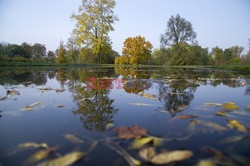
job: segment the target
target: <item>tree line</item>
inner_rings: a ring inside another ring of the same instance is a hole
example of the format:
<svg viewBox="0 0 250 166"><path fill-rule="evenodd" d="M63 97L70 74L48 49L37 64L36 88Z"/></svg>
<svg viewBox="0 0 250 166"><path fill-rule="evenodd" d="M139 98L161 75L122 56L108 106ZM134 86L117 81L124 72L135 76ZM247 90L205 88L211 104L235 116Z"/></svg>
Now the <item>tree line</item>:
<svg viewBox="0 0 250 166"><path fill-rule="evenodd" d="M153 49L153 45L142 36L130 37L125 40L122 52L122 56L112 49L112 42L109 36L109 32L114 31L114 23L120 19L114 14L114 8L116 4L115 0L82 0L82 2L77 13L74 13L71 17L75 22L75 27L65 45L62 40L55 52L51 51L46 52L46 46L38 43L32 45L25 43L20 45L1 43L0 46L0 56L1 60L26 60L43 59L60 63L89 63L106 64L137 65L145 64L154 65L217 65L240 64L250 64L250 50L243 56L243 47L235 46L223 50L222 48L216 47L209 51L209 49L201 47L196 40L196 33L192 27L192 23L179 15L173 16L168 20L166 30L160 37L160 41L161 45L159 49Z"/></svg>

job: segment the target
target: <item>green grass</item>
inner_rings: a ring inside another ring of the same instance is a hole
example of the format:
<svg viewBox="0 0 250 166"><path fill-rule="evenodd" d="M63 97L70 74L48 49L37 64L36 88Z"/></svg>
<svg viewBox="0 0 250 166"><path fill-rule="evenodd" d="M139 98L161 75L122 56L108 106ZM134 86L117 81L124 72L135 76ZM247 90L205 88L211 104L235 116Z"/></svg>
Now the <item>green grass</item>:
<svg viewBox="0 0 250 166"><path fill-rule="evenodd" d="M236 64L238 65L230 65L218 66L214 65L206 66L172 66L154 65L123 65L105 64L100 64L102 65L94 64L73 64L71 63L61 64L53 62L26 62L0 61L0 66L47 66L70 67L96 67L100 66L103 67L129 67L136 68L140 67L149 68L153 67L154 68L161 68L166 67L179 68L198 69L217 69L234 71L245 72L250 72L250 65Z"/></svg>

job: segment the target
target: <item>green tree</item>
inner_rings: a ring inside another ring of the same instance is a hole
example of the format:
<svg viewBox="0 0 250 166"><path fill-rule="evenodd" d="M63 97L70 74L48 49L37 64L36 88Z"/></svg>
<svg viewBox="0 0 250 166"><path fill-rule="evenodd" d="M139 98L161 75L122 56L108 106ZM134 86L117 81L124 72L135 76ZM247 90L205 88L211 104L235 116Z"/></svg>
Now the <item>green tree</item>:
<svg viewBox="0 0 250 166"><path fill-rule="evenodd" d="M78 58L79 54L79 48L76 42L76 37L72 34L70 38L68 39L67 44L68 53L67 51L68 55L66 56L68 57L68 61L75 63L77 63Z"/></svg>
<svg viewBox="0 0 250 166"><path fill-rule="evenodd" d="M113 25L114 22L119 20L118 19L114 14L113 10L115 6L115 0L82 0L82 4L80 5L78 14L74 14L73 13L72 18L76 20L76 27L73 32L76 36L77 42L79 46L83 46L92 49L92 52L98 56L98 63L102 62L101 61L102 48L106 46L104 45L110 45L110 40L108 34L109 32L114 30Z"/></svg>
<svg viewBox="0 0 250 166"><path fill-rule="evenodd" d="M54 51L50 51L50 49L47 54L48 55L48 59L54 61L56 56Z"/></svg>
<svg viewBox="0 0 250 166"><path fill-rule="evenodd" d="M56 52L56 62L59 63L66 63L67 62L67 58L66 57L67 51L64 46L63 42L61 40L60 45L57 51Z"/></svg>
<svg viewBox="0 0 250 166"><path fill-rule="evenodd" d="M46 56L46 49L45 45L37 43L35 43L32 47L32 58L38 58L38 59L42 58Z"/></svg>
<svg viewBox="0 0 250 166"><path fill-rule="evenodd" d="M196 38L196 34L193 29L191 22L187 21L184 17L183 19L178 13L175 17L172 15L167 24L167 29L165 33L161 35L161 43L162 47L165 47L166 45L170 46L181 43L186 42L194 42Z"/></svg>
<svg viewBox="0 0 250 166"><path fill-rule="evenodd" d="M152 58L155 64L159 65L163 65L167 62L168 58L167 54L167 50L163 48L159 48L161 49L154 49L152 54Z"/></svg>

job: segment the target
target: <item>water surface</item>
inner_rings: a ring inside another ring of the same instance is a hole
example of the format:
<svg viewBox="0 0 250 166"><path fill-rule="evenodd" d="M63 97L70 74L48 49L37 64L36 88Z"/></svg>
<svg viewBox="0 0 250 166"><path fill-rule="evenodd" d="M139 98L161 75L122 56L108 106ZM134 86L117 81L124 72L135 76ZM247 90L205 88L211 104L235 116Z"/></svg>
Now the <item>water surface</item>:
<svg viewBox="0 0 250 166"><path fill-rule="evenodd" d="M76 151L85 151L86 156L74 164L79 165L125 165L130 165L117 150L112 149L111 145L122 149L134 158L141 161L142 165L151 165L138 155L138 150L129 148L134 139L124 140L119 139L113 129L125 126L125 127L138 126L147 130L147 135L154 136L163 139L163 143L155 148L157 152L177 150L188 150L193 152L193 156L186 160L174 163L177 165L194 165L203 159L210 159L219 165L246 165L250 159L250 141L249 137L250 121L250 77L240 73L207 69L154 68L124 68L120 67L110 68L39 68L0 68L0 108L1 112L0 125L0 165L18 165L27 164L27 159L42 148L17 149L18 145L29 142L44 143L57 149L49 157L31 164L37 164ZM112 79L118 82L113 82L114 88L92 89L87 88L89 78L101 79L105 81ZM229 120L236 120L248 130L243 132L229 125ZM75 143L65 138L65 134L71 134L82 140L84 143ZM233 110L225 109L222 104L232 102L239 108ZM228 143L224 140L236 136L245 138ZM32 103L38 103L30 110L21 110ZM99 144L88 152L89 147L97 140ZM193 118L181 119L179 115L193 115ZM219 111L226 112L226 116L219 116L214 113ZM205 103L218 103L222 106L209 106ZM20 94L7 94L7 91L16 91ZM214 151L222 153L223 157L219 158ZM226 130L220 130L214 124L220 125ZM122 88L117 87L119 81L122 82Z"/></svg>

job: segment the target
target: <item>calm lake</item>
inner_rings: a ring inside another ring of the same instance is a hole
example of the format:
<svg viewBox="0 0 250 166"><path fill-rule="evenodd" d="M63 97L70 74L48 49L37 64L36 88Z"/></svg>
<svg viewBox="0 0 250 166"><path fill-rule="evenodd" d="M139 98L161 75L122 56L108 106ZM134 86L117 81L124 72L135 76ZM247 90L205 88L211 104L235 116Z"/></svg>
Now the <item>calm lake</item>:
<svg viewBox="0 0 250 166"><path fill-rule="evenodd" d="M132 68L112 67L92 68L68 67L63 68L47 67L17 67L13 68L0 68L0 155L0 165L6 166L15 165L29 165L46 164L46 162L61 158L64 163L68 162L74 165L87 165L91 166L110 165L133 165L137 164L146 165L170 164L175 165L195 165L201 161L221 165L249 165L250 161L250 75L233 72L208 69L160 68ZM177 151L190 153L182 158L179 153L173 154L172 158L180 158L175 160L163 161L158 155ZM79 157L74 161L74 154L65 158L65 155L83 151L84 155ZM142 152L147 152L152 157L145 157ZM149 147L155 152L148 152Z"/></svg>

